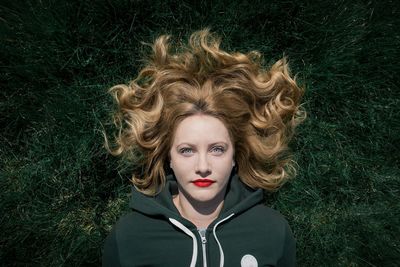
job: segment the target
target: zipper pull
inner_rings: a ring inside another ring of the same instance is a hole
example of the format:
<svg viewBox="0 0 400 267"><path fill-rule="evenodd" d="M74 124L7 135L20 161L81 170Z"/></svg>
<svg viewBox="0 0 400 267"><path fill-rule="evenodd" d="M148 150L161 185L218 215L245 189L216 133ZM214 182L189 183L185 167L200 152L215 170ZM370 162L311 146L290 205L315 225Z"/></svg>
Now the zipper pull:
<svg viewBox="0 0 400 267"><path fill-rule="evenodd" d="M208 243L207 242L206 235L205 237L206 233L206 230L199 230L199 233L201 238L201 242L204 244Z"/></svg>

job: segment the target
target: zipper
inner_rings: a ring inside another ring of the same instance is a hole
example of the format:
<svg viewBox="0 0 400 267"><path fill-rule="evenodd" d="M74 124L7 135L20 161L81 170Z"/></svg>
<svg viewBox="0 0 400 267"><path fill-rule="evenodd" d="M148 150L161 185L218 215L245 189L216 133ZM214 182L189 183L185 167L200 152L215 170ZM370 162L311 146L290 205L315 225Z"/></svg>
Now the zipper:
<svg viewBox="0 0 400 267"><path fill-rule="evenodd" d="M202 245L203 261L203 267L207 267L207 263L206 248L207 239L206 238L206 229L202 230L198 230L201 240Z"/></svg>
<svg viewBox="0 0 400 267"><path fill-rule="evenodd" d="M193 232L190 230L180 222L175 219L169 217L169 221L178 228L180 229L186 234L192 238L193 244L193 252L190 267L195 267L197 261L198 251L198 243L197 245L198 240ZM212 230L214 237L214 238L218 245L220 253L220 267L224 267L224 253L221 245L216 234L216 229L220 224L229 219L235 215L233 212L232 214L217 222L214 226ZM203 255L203 267L207 267L206 246L207 241L206 236L206 230L200 231L199 229L198 232L201 239Z"/></svg>

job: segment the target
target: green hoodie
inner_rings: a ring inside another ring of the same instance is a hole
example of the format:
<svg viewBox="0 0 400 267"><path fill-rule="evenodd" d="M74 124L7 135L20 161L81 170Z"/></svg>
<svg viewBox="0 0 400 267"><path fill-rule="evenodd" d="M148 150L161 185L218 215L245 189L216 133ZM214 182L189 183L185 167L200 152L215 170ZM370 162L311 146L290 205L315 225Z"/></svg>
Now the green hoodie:
<svg viewBox="0 0 400 267"><path fill-rule="evenodd" d="M253 190L244 185L237 175L233 175L228 186L223 208L218 218L210 224L204 234L200 234L195 225L181 216L172 201L172 196L178 193L177 184L173 176L168 176L166 186L161 193L153 197L147 196L133 189L130 204L132 211L120 219L106 238L103 255L103 266L170 266L177 267L182 266L189 267L239 266L246 267L269 266L295 266L295 241L287 222L277 211L267 207L263 204L263 193L261 189Z"/></svg>

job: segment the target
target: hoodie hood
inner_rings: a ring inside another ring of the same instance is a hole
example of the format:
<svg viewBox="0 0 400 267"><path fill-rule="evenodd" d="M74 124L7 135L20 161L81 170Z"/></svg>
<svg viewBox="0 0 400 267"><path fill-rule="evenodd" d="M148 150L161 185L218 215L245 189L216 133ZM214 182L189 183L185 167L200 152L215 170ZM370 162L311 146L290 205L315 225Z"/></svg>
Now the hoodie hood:
<svg viewBox="0 0 400 267"><path fill-rule="evenodd" d="M256 266L258 261L259 266L295 266L295 241L286 220L277 212L262 204L263 198L263 193L262 189L253 190L242 183L238 175L232 174L229 181L222 210L217 218L205 229L199 229L192 223L181 216L173 203L173 196L178 194L177 183L173 175L167 177L166 185L160 193L155 196L147 196L133 189L130 207L134 210L120 219L107 238L103 260L103 266L189 266L193 267L206 266Z"/></svg>
<svg viewBox="0 0 400 267"><path fill-rule="evenodd" d="M173 203L172 196L178 194L178 188L176 180L173 175L168 175L165 187L160 193L154 196L148 196L143 194L132 187L132 196L130 200L129 207L139 212L149 216L161 216L167 219L173 218L188 226L193 226L192 224L180 216L179 212ZM262 189L254 190L248 187L242 182L237 174L232 174L227 189L222 210L217 220L222 217L226 217L228 215L233 213L237 215L259 203L263 200L263 193Z"/></svg>

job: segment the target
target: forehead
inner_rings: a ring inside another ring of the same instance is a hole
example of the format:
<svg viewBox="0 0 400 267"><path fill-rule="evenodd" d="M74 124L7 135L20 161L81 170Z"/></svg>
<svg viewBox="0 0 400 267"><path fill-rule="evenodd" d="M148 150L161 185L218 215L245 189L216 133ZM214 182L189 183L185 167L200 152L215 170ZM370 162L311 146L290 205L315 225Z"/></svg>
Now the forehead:
<svg viewBox="0 0 400 267"><path fill-rule="evenodd" d="M231 142L228 130L221 120L209 115L199 114L188 116L177 125L174 136L174 144L185 142L192 143L200 143L205 142L209 143L218 142L222 142L231 143Z"/></svg>

